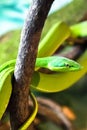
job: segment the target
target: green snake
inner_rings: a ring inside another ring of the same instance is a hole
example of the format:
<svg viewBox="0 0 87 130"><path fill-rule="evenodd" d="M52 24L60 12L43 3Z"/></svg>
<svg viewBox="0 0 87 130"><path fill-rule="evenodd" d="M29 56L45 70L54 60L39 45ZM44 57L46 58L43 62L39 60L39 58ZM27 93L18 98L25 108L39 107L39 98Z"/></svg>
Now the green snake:
<svg viewBox="0 0 87 130"><path fill-rule="evenodd" d="M47 35L40 43L38 53L36 60L35 67L35 71L36 71L40 68L46 68L52 71L59 72L67 72L80 70L82 68L80 64L74 61L64 57L56 56L51 56L55 51L62 43L65 39L69 37L70 33L70 31L68 27L65 23L61 22L60 22L56 24L55 24L51 30ZM10 61L9 61L0 66L0 98L1 102L0 100L0 118L2 118L2 116L6 109L9 101L12 90L11 80L12 74L13 74L16 61L17 60L12 60ZM32 100L33 98L33 102L35 106L35 107L34 111L27 121L19 128L19 130L23 130L27 129L27 128L32 122L37 112L37 103L33 94L31 94ZM5 90L8 93L7 96L4 97L4 103L3 101L3 97ZM61 31L62 30L64 31ZM32 84L31 85L32 87Z"/></svg>
<svg viewBox="0 0 87 130"><path fill-rule="evenodd" d="M52 71L61 72L67 72L71 71L80 70L82 68L80 64L74 61L64 57L60 56L48 56L50 57L36 58L35 69L36 70L39 68L44 68L48 69ZM16 61L17 60L11 60L7 62L0 66L0 72L1 72L7 68L11 68L10 67L14 69Z"/></svg>
<svg viewBox="0 0 87 130"><path fill-rule="evenodd" d="M62 57L56 56L52 56L54 57L37 58L36 61L35 67L37 68L41 68L41 67L50 69L52 71L60 72L64 72L71 71L80 70L81 68L80 64L79 64L76 62L72 60ZM10 79L9 77L9 73L10 74L11 74L15 71L14 70L16 60L13 60L9 61L4 64L0 67L0 79L2 79L3 80L2 85L2 87L4 82L6 87L7 86L8 88L7 84L11 86L11 79L12 75L11 75L10 75ZM33 120L33 119L35 116L37 112L37 107L38 109L37 103L35 99L33 94L31 94L32 99L33 97L34 106L35 104L35 109L33 113L29 118L23 125L23 126L20 127L19 130L24 130L30 125ZM3 106L2 107L2 112L3 110ZM3 105L5 106L7 105L5 104ZM7 92L9 93L11 91ZM12 93L8 94L10 95ZM3 99L1 98L0 98L1 100ZM3 94L3 91L2 92Z"/></svg>

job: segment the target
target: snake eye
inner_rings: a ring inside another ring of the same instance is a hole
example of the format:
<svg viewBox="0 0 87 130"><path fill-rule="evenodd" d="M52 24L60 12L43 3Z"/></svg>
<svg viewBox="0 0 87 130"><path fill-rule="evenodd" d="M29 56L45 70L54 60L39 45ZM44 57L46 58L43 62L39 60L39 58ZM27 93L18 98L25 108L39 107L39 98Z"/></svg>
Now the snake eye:
<svg viewBox="0 0 87 130"><path fill-rule="evenodd" d="M65 63L66 68L67 67L71 67L70 66L68 63Z"/></svg>

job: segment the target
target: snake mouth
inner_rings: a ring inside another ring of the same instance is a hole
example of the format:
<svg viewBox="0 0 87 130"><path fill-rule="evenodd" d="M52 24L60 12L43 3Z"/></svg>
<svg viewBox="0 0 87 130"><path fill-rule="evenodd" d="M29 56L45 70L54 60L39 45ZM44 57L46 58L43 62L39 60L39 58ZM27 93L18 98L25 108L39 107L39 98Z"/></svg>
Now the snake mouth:
<svg viewBox="0 0 87 130"><path fill-rule="evenodd" d="M78 71L83 69L83 66L79 65L80 66L73 68L75 67L71 67L71 71Z"/></svg>

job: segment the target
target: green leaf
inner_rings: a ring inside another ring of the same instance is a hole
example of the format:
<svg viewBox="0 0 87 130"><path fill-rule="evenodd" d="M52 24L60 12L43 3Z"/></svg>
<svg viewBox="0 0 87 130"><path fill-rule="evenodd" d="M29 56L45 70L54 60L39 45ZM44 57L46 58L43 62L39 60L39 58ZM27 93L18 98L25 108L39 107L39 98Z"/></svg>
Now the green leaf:
<svg viewBox="0 0 87 130"><path fill-rule="evenodd" d="M85 22L81 22L71 26L70 28L71 30L71 36L76 37L83 37L87 36L87 21L83 21Z"/></svg>
<svg viewBox="0 0 87 130"><path fill-rule="evenodd" d="M40 80L40 74L36 71L35 71L32 77L32 81L30 82L32 82L31 86L34 87L32 86L37 86Z"/></svg>
<svg viewBox="0 0 87 130"><path fill-rule="evenodd" d="M61 21L60 21L56 23L52 26L52 27L48 32L47 34L41 41L38 48L38 52L37 57L44 57L52 55L64 41L70 36L71 32L69 26L65 23Z"/></svg>
<svg viewBox="0 0 87 130"><path fill-rule="evenodd" d="M1 73L0 71L0 119L1 119L8 105L10 97L12 92L11 79L11 74L8 73L11 73L13 70L13 68L8 68L4 69Z"/></svg>

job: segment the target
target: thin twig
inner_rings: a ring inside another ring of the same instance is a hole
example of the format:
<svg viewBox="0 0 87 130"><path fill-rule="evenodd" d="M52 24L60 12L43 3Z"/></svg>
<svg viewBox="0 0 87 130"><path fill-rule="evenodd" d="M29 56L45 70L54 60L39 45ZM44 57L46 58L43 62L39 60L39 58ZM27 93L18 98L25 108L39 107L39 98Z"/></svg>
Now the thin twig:
<svg viewBox="0 0 87 130"><path fill-rule="evenodd" d="M72 124L67 118L64 114L60 105L49 99L41 97L37 97L38 105L38 114L45 117L45 119L51 120L53 122L65 130L73 130L73 128ZM30 106L33 106L31 99L30 101Z"/></svg>

